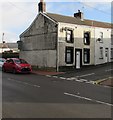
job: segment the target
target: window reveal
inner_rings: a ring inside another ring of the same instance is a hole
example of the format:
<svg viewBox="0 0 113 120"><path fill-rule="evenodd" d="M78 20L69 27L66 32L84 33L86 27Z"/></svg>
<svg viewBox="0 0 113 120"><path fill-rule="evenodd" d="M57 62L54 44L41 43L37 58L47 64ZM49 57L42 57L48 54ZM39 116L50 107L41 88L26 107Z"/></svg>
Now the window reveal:
<svg viewBox="0 0 113 120"><path fill-rule="evenodd" d="M90 49L86 49L85 47L84 52L84 63L90 63Z"/></svg>
<svg viewBox="0 0 113 120"><path fill-rule="evenodd" d="M111 45L113 45L113 35L111 35Z"/></svg>
<svg viewBox="0 0 113 120"><path fill-rule="evenodd" d="M100 32L100 42L103 42L103 32Z"/></svg>
<svg viewBox="0 0 113 120"><path fill-rule="evenodd" d="M113 48L111 48L111 59L113 59Z"/></svg>
<svg viewBox="0 0 113 120"><path fill-rule="evenodd" d="M69 43L73 43L73 30L67 30L66 33L66 41Z"/></svg>
<svg viewBox="0 0 113 120"><path fill-rule="evenodd" d="M85 32L84 35L84 44L86 45L90 45L90 32Z"/></svg>
<svg viewBox="0 0 113 120"><path fill-rule="evenodd" d="M103 59L103 47L100 47L100 59Z"/></svg>
<svg viewBox="0 0 113 120"><path fill-rule="evenodd" d="M65 60L67 64L72 64L73 62L73 47L66 47Z"/></svg>

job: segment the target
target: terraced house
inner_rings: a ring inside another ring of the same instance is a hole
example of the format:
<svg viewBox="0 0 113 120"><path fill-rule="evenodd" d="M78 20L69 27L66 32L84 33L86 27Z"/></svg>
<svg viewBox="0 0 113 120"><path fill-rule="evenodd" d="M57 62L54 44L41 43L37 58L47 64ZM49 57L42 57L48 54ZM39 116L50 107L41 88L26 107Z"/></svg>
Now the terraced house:
<svg viewBox="0 0 113 120"><path fill-rule="evenodd" d="M80 69L82 66L95 65L111 62L113 58L113 47L111 41L111 24L97 21L84 19L84 15L83 14L79 9L77 13L74 13L73 17L69 16L67 16L51 13L47 13L46 10L46 3L41 0L39 4L39 13L36 17L32 24L20 35L20 41L18 42L20 50L20 57L25 59L30 63L35 66L37 66L41 68L53 68L59 71L59 69L66 67L71 67L76 69Z"/></svg>

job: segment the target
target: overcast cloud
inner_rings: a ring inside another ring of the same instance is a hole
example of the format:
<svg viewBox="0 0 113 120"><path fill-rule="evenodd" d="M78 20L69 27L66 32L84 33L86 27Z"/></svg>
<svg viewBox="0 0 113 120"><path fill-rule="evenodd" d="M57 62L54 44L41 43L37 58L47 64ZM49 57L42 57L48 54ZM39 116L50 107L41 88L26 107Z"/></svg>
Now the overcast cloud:
<svg viewBox="0 0 113 120"><path fill-rule="evenodd" d="M0 42L2 42L2 34L5 33L4 40L7 42L16 42L18 39L19 41L19 35L26 29L27 29L32 22L35 18L38 13L38 4L39 0L38 1L36 0L3 0L3 2L0 2ZM61 0L53 0L45 0L46 2L50 2L52 3L47 3L47 11L50 12L61 14L68 15L72 16L75 11L76 13L79 8L84 11L86 11L86 10L91 12L92 9L92 11L94 10L93 7L98 8L98 9L107 12L105 13L110 13L110 3L108 3L108 0L105 0L104 4L103 1L103 0L99 3L93 2L86 0L62 0L63 3L64 2L68 2L79 1L78 3L76 2L76 4L71 3L66 5L67 4L63 4L60 2L58 4L58 1L61 1ZM59 9L56 4L56 3L54 4L54 2L57 2ZM85 1L86 1L88 2L84 2ZM83 7L84 5L84 9Z"/></svg>

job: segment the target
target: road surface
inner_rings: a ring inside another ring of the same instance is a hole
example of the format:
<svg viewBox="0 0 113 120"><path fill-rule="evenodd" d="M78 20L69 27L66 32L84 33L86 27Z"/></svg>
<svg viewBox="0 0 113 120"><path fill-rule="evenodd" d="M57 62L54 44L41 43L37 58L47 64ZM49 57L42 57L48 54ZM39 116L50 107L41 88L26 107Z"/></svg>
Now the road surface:
<svg viewBox="0 0 113 120"><path fill-rule="evenodd" d="M88 83L75 81L71 81L63 79L58 78L39 75L33 74L19 74L3 73L2 76L2 99L3 105L2 109L3 113L3 118L111 118L111 109L113 105L111 97L112 91L111 93L112 88L108 87L105 87Z"/></svg>

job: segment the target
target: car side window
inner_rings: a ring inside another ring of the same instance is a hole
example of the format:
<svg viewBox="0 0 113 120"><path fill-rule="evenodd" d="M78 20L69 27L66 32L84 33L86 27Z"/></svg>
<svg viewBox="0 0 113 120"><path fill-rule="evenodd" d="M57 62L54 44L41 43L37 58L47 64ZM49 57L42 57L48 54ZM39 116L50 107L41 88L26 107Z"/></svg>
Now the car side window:
<svg viewBox="0 0 113 120"><path fill-rule="evenodd" d="M10 63L14 63L12 59L10 59Z"/></svg>
<svg viewBox="0 0 113 120"><path fill-rule="evenodd" d="M6 60L7 63L11 62L9 61L11 60Z"/></svg>

